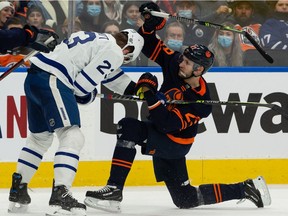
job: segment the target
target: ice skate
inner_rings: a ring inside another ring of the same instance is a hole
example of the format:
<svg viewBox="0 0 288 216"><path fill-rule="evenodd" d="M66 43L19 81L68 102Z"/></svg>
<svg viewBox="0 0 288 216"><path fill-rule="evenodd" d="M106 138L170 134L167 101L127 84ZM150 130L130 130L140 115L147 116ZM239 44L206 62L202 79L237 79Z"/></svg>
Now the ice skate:
<svg viewBox="0 0 288 216"><path fill-rule="evenodd" d="M9 203L8 212L17 213L21 213L26 212L28 208L28 204L32 203L31 202L31 199L29 195L28 194L27 187L27 183L21 183L22 177L22 175L18 173L13 173L12 178L12 185L10 190L9 199L10 202Z"/></svg>
<svg viewBox="0 0 288 216"><path fill-rule="evenodd" d="M92 208L98 209L110 212L118 213L121 212L121 208L120 203L123 199L122 194L122 190L117 188L116 186L108 185L106 185L106 186L99 190L95 191L87 191L86 193L86 197L84 201L84 203L88 206Z"/></svg>
<svg viewBox="0 0 288 216"><path fill-rule="evenodd" d="M258 208L261 208L265 206L269 206L271 203L271 199L269 191L265 181L263 177L261 176L256 177L258 178L253 179L249 179L245 181L244 182L244 192L245 196L244 200L247 199L254 203Z"/></svg>
<svg viewBox="0 0 288 216"><path fill-rule="evenodd" d="M73 199L72 193L68 190L66 186L62 185L58 186L54 186L54 183L53 186L51 197L49 203L49 210L46 214L46 216L85 216L86 214L86 207L84 204L80 203L74 198Z"/></svg>

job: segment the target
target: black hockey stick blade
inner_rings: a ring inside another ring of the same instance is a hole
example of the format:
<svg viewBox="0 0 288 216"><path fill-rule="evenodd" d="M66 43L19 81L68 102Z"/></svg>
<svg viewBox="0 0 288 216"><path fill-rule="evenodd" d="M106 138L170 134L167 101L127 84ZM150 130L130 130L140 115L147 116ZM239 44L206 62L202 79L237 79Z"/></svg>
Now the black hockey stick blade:
<svg viewBox="0 0 288 216"><path fill-rule="evenodd" d="M198 100L194 101L180 100L169 100L165 102L168 104L179 104L183 105L188 104L200 104L211 105L216 106L214 105L222 106L220 105L241 106L251 106L264 107L269 108L280 114L288 120L288 110L285 109L275 104L264 103L252 102L229 101L225 101L207 100ZM132 95L128 95L108 94L97 94L97 97L104 99L111 100L119 100L130 101L143 102L147 102L144 100L139 98L139 97Z"/></svg>
<svg viewBox="0 0 288 216"><path fill-rule="evenodd" d="M193 19L182 17L171 15L167 13L154 11L149 12L154 16L166 18L173 18L179 21L190 23L197 24L208 27L212 27L219 30L223 30L230 31L232 32L241 34L245 36L253 45L256 49L268 62L272 64L274 61L272 57L268 54L263 49L248 32L241 30L235 29L228 26L223 25L209 22L197 20L198 19Z"/></svg>

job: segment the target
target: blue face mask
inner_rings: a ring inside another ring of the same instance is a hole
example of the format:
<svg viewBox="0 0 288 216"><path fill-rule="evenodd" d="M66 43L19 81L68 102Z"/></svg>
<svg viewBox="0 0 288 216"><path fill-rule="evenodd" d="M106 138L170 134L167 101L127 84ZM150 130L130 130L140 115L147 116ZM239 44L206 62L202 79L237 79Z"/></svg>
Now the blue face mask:
<svg viewBox="0 0 288 216"><path fill-rule="evenodd" d="M92 16L98 16L101 12L101 7L100 5L96 5L92 4L94 5L87 5L87 13Z"/></svg>
<svg viewBox="0 0 288 216"><path fill-rule="evenodd" d="M180 51L182 46L183 46L183 41L171 39L170 38L167 42L167 46L171 49L175 51Z"/></svg>
<svg viewBox="0 0 288 216"><path fill-rule="evenodd" d="M221 46L226 48L231 46L233 41L233 40L232 38L228 36L218 35L218 42Z"/></svg>
<svg viewBox="0 0 288 216"><path fill-rule="evenodd" d="M136 26L137 25L137 21L135 20L133 20L129 18L128 17L126 22L130 25L132 26Z"/></svg>
<svg viewBox="0 0 288 216"><path fill-rule="evenodd" d="M184 17L190 19L192 18L192 11L190 10L180 10L179 9L178 14L180 17Z"/></svg>

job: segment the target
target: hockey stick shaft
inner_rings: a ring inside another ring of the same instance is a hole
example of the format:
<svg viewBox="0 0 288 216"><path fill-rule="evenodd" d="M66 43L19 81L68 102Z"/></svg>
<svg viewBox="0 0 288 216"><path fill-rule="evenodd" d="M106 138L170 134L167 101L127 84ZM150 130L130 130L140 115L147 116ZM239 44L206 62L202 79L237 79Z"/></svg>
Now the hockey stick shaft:
<svg viewBox="0 0 288 216"><path fill-rule="evenodd" d="M183 17L175 16L171 15L167 13L154 11L150 11L150 12L153 16L167 18L165 19L173 18L179 21L185 22L188 23L198 24L203 26L217 28L215 29L222 30L230 31L232 32L241 34L245 36L253 45L256 49L268 62L272 64L274 61L272 57L266 52L262 49L262 48L248 32L240 30L235 29L228 26L223 25L209 22L197 20L198 19L191 19Z"/></svg>
<svg viewBox="0 0 288 216"><path fill-rule="evenodd" d="M252 102L229 101L225 101L207 100L186 101L184 100L169 100L171 101L166 101L167 104L179 104L183 105L188 104L201 104L217 106L225 105L228 106L253 106L270 108L283 116L288 119L288 110L284 109L281 107L275 104L264 103ZM145 102L145 100L138 98L140 97L130 95L126 95L106 94L97 94L97 97L100 98L110 100L117 100L130 101L141 102Z"/></svg>
<svg viewBox="0 0 288 216"><path fill-rule="evenodd" d="M28 60L33 56L37 54L40 51L34 50L32 51L26 55L23 59L20 60L10 68L6 71L1 74L0 77L0 81L2 80L12 72ZM52 36L48 38L44 43L46 45L53 41L54 39L54 37Z"/></svg>

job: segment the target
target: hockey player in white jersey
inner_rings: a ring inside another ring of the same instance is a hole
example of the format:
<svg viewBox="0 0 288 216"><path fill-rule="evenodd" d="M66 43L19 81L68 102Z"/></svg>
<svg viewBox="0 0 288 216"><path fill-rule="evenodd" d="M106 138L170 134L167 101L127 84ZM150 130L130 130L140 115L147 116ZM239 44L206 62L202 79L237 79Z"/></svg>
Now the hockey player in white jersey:
<svg viewBox="0 0 288 216"><path fill-rule="evenodd" d="M8 210L15 213L26 209L31 200L27 190L27 185L38 168L44 154L51 145L55 133L59 141L59 145L54 158L54 178L51 197L49 203L49 210L45 215L86 215L86 206L74 199L69 189L74 180L79 160L79 155L84 143L84 137L80 129L80 119L77 103L86 104L93 102L97 93L96 87L103 81L108 88L119 94L131 94L134 90L135 83L119 69L121 65L135 60L140 53L144 43L143 38L135 30L127 29L113 36L109 34L82 31L72 34L70 38L62 42L50 53L40 53L30 59L31 67L28 71L24 86L27 101L29 129L30 133L27 138L26 146L21 150L17 165L17 170L12 176L12 184L9 197L10 204Z"/></svg>

